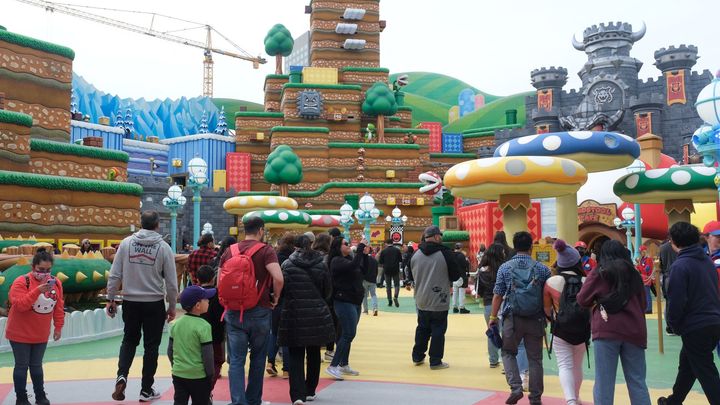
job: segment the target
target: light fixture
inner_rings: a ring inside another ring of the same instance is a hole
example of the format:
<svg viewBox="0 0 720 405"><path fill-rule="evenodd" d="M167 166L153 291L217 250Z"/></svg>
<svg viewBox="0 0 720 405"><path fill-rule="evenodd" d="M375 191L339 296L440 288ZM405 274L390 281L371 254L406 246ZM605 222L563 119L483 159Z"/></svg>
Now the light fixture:
<svg viewBox="0 0 720 405"><path fill-rule="evenodd" d="M635 213L633 209L629 207L626 207L626 208L622 210L621 214L624 220L631 221L635 218Z"/></svg>

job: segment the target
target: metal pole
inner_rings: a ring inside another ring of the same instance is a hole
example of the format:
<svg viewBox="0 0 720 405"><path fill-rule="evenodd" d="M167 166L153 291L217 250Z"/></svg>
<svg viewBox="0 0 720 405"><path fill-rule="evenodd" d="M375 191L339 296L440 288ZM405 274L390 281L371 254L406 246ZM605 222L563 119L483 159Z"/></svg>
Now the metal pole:
<svg viewBox="0 0 720 405"><path fill-rule="evenodd" d="M199 240L200 232L200 207L201 197L200 192L203 185L192 184L193 198L193 249L197 248Z"/></svg>
<svg viewBox="0 0 720 405"><path fill-rule="evenodd" d="M171 224L171 246L173 253L177 253L177 245L176 241L177 229L177 216L178 206L172 206L167 208L171 209L170 210Z"/></svg>
<svg viewBox="0 0 720 405"><path fill-rule="evenodd" d="M634 257L636 258L640 256L639 248L642 244L641 217L641 209L640 204L636 203L634 207L635 213L635 236Z"/></svg>

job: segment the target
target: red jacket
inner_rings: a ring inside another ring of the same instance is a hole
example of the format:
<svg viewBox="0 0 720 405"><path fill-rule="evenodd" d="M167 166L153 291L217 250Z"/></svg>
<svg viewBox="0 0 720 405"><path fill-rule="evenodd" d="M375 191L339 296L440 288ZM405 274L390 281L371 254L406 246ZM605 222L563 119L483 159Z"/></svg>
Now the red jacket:
<svg viewBox="0 0 720 405"><path fill-rule="evenodd" d="M43 283L36 280L31 273L15 278L9 292L9 298L11 306L7 322L5 334L7 339L13 342L34 344L47 342L49 338L51 320L53 321L55 330L61 330L64 324L64 304L62 284L56 277L55 287L46 293L40 293L39 286ZM29 289L27 284L29 279Z"/></svg>
<svg viewBox="0 0 720 405"><path fill-rule="evenodd" d="M636 269L640 272L645 286L649 286L653 285L653 280L651 276L653 272L653 261L651 257L647 256L640 259L639 263L636 265Z"/></svg>

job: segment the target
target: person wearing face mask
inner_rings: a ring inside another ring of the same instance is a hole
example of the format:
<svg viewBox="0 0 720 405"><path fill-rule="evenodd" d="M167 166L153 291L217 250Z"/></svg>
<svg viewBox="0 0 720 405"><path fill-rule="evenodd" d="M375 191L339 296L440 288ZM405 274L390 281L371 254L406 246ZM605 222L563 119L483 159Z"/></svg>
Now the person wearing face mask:
<svg viewBox="0 0 720 405"><path fill-rule="evenodd" d="M33 258L30 273L15 279L9 291L10 309L5 334L10 343L15 361L13 379L16 396L16 405L30 405L26 388L28 369L32 380L36 405L50 405L44 389L44 382L42 364L44 353L47 345L51 322L54 324L53 339L59 341L64 323L64 306L62 283L50 274L53 263L53 255L41 248Z"/></svg>

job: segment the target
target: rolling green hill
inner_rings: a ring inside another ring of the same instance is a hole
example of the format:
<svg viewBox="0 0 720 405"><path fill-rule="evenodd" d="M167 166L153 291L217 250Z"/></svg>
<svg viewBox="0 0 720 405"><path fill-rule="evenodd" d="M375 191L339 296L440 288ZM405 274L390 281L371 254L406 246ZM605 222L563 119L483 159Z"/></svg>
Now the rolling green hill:
<svg viewBox="0 0 720 405"><path fill-rule="evenodd" d="M263 111L265 107L261 104L242 100L223 98L213 98L212 101L218 108L225 107L225 115L227 119L227 124L229 129L235 129L235 113L239 111L241 106L247 107L247 111Z"/></svg>
<svg viewBox="0 0 720 405"><path fill-rule="evenodd" d="M467 115L450 124L443 127L443 132L458 133L469 129L505 125L505 111L509 109L517 109L517 124L525 124L525 97L534 93L526 92L512 95L498 99L486 105L482 108Z"/></svg>
<svg viewBox="0 0 720 405"><path fill-rule="evenodd" d="M389 79L391 83L395 80L397 76L404 74L408 75L409 84L403 88L404 92L414 94L452 106L458 104L458 95L463 89L470 88L477 94L481 94L485 96L485 102L489 103L501 97L486 93L462 81L442 74L425 72L401 72L403 73L392 74Z"/></svg>
<svg viewBox="0 0 720 405"><path fill-rule="evenodd" d="M432 100L422 96L412 93L406 93L404 101L405 105L411 106L413 109L413 126L414 126L421 122L440 122L444 125L446 125L448 121L448 112L451 106L438 101Z"/></svg>

